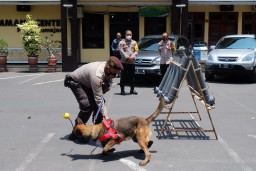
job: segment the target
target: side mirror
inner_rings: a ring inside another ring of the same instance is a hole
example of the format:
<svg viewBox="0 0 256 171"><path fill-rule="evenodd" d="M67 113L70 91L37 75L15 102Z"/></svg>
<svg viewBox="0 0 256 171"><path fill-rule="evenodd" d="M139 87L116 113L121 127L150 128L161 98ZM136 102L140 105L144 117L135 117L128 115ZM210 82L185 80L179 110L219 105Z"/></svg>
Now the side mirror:
<svg viewBox="0 0 256 171"><path fill-rule="evenodd" d="M211 50L215 49L216 46L213 45L211 46L210 47Z"/></svg>

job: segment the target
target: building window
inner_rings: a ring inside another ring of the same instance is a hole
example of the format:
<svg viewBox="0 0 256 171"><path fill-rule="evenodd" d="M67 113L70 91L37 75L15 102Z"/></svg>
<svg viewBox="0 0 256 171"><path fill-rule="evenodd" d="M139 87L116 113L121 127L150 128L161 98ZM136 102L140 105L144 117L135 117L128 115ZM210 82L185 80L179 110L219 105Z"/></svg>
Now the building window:
<svg viewBox="0 0 256 171"><path fill-rule="evenodd" d="M245 34L255 34L256 32L256 13L254 13L244 12L243 14L243 18L242 33Z"/></svg>
<svg viewBox="0 0 256 171"><path fill-rule="evenodd" d="M99 14L85 13L83 18L82 27L83 44L83 48L104 48L104 16L103 14Z"/></svg>
<svg viewBox="0 0 256 171"><path fill-rule="evenodd" d="M209 15L209 40L208 44L209 46L213 45L217 45L216 44L220 38L226 35L235 34L237 34L238 20L238 12L210 12Z"/></svg>
<svg viewBox="0 0 256 171"><path fill-rule="evenodd" d="M203 42L204 40L204 29L205 17L205 13L203 12L192 12L188 14L188 38L191 43L192 44L200 41Z"/></svg>
<svg viewBox="0 0 256 171"><path fill-rule="evenodd" d="M164 32L166 32L166 17L145 17L144 24L145 31L145 35L147 35L162 34Z"/></svg>

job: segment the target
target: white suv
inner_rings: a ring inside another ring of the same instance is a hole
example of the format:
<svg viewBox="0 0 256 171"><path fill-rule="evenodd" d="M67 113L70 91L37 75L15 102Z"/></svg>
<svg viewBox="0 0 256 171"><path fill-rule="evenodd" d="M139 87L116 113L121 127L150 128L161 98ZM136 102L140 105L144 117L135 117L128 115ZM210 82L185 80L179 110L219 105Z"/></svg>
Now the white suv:
<svg viewBox="0 0 256 171"><path fill-rule="evenodd" d="M221 38L215 46L211 46L212 51L208 55L205 65L205 74L206 80L210 81L214 79L215 75L223 75L227 73L231 73L234 74L235 72L239 74L242 73L246 73L250 78L251 82L256 82L256 35L229 35Z"/></svg>

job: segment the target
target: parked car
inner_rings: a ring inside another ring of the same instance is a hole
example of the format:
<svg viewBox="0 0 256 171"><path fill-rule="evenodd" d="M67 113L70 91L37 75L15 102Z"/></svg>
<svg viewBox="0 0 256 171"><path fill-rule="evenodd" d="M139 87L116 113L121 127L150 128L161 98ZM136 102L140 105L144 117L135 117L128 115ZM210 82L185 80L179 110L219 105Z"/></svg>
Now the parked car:
<svg viewBox="0 0 256 171"><path fill-rule="evenodd" d="M160 78L161 73L160 72L160 56L158 50L158 44L162 39L162 35L149 35L151 36L146 36L139 40L138 44L139 48L139 52L137 57L135 61L135 76L157 76ZM184 36L176 35L172 35L168 37L175 45L177 49L181 46L185 47L187 53L191 53L191 46L188 40Z"/></svg>
<svg viewBox="0 0 256 171"><path fill-rule="evenodd" d="M256 35L229 35L221 38L215 46L211 46L212 51L208 55L205 65L205 74L206 80L210 81L214 79L215 75L223 75L228 73L235 74L241 74L246 73L253 82L256 82Z"/></svg>

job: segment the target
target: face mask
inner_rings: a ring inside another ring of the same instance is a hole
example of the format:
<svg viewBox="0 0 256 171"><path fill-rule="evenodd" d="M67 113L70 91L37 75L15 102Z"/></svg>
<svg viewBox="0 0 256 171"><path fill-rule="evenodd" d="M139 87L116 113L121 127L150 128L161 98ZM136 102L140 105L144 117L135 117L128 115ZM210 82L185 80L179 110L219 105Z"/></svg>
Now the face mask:
<svg viewBox="0 0 256 171"><path fill-rule="evenodd" d="M127 40L131 40L132 36L131 35L127 35L126 38Z"/></svg>
<svg viewBox="0 0 256 171"><path fill-rule="evenodd" d="M162 37L162 41L163 39L164 41L169 39L166 37Z"/></svg>

